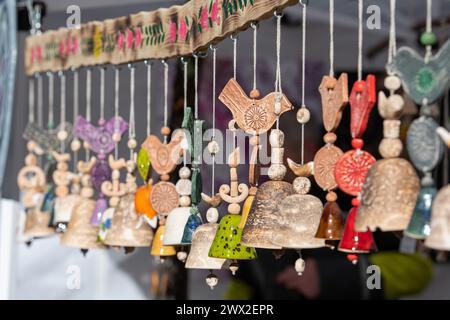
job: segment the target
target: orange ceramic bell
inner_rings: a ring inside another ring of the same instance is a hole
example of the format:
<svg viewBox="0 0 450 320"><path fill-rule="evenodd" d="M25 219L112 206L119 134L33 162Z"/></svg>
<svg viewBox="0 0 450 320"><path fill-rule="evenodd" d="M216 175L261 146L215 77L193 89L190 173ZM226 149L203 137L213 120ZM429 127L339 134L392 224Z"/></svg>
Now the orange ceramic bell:
<svg viewBox="0 0 450 320"><path fill-rule="evenodd" d="M151 181L147 184L142 186L137 189L134 198L135 207L137 215L145 214L146 217L150 220L152 220L157 214L157 213L153 208L150 202L150 196L152 189L152 185Z"/></svg>
<svg viewBox="0 0 450 320"><path fill-rule="evenodd" d="M165 230L165 225L160 225L156 231L156 232L153 238L153 241L151 249L151 255L154 256L163 257L176 255L176 251L174 247L172 246L167 246L163 245L164 234Z"/></svg>

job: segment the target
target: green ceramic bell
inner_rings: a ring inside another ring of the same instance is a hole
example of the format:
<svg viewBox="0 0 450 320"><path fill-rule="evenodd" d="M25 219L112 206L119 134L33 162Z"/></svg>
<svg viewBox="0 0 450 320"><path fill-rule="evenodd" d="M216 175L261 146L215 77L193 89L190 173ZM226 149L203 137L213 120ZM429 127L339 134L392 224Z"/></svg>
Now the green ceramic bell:
<svg viewBox="0 0 450 320"><path fill-rule="evenodd" d="M405 231L405 235L417 239L423 239L427 238L430 233L430 221L431 217L432 203L436 195L437 191L434 186L426 186L421 189L417 199L416 205L412 216L408 226Z"/></svg>
<svg viewBox="0 0 450 320"><path fill-rule="evenodd" d="M209 257L236 260L250 260L256 258L256 252L254 248L248 247L241 245L242 230L238 227L241 219L241 215L232 214L228 214L221 219L221 220L216 234L209 252Z"/></svg>

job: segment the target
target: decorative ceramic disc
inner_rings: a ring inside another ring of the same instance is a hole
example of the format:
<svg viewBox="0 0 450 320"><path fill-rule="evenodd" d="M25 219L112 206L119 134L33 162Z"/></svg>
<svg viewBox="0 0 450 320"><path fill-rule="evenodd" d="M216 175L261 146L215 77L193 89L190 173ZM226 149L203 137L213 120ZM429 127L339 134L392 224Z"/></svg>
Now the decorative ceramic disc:
<svg viewBox="0 0 450 320"><path fill-rule="evenodd" d="M337 184L341 190L353 196L357 196L361 191L367 174L369 169L376 161L374 157L368 152L361 150L350 150L341 157L336 164L334 173Z"/></svg>
<svg viewBox="0 0 450 320"><path fill-rule="evenodd" d="M433 170L442 158L443 152L443 144L436 132L438 125L432 118L426 117L420 117L412 122L407 135L407 149L411 160L415 167L423 172L427 172Z"/></svg>
<svg viewBox="0 0 450 320"><path fill-rule="evenodd" d="M152 205L153 209L162 214L168 214L172 210L178 207L179 201L179 197L174 184L170 182L161 181L154 185L152 190L150 194L150 201Z"/></svg>
<svg viewBox="0 0 450 320"><path fill-rule="evenodd" d="M314 164L314 177L317 184L324 190L334 190L337 186L334 173L336 163L343 154L341 149L333 145L326 145L319 150L316 154L313 162Z"/></svg>

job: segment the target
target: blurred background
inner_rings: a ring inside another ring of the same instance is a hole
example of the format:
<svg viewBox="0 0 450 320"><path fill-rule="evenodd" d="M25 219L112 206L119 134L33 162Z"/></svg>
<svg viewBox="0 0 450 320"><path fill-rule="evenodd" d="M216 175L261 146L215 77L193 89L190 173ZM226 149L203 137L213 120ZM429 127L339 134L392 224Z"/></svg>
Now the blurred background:
<svg viewBox="0 0 450 320"><path fill-rule="evenodd" d="M234 279L227 270L219 273L219 284L212 292L203 280L209 271L185 271L177 261L167 261L163 267L149 255L149 248L138 249L129 254L114 250L89 251L85 257L78 250L61 246L57 235L26 244L15 238L12 245L0 245L0 251L9 252L9 273L7 284L1 282L3 298L20 299L137 299L170 298L203 299L242 298L387 298L382 292L376 294L365 292L365 281L361 270L368 262L363 258L357 267L349 263L343 254L327 249L305 252L307 267L305 274L295 285L286 285L291 280L289 267L295 259L289 251L281 260L275 260L271 252L258 252L260 259L243 265ZM323 133L319 89L321 78L329 70L329 16L327 0L309 1L307 21L306 74L306 103L312 114L312 120L306 127L306 142L305 161L310 161L321 146ZM5 215L12 215L11 221L18 227L21 208L17 202L20 195L15 180L27 151L22 135L27 122L27 82L23 60L24 41L27 35L27 18L22 1L18 1L17 66L15 76L14 102L5 175L2 190L1 224L10 223ZM181 4L186 1L130 0L48 0L44 2L43 31L65 26L68 15L65 11L69 5L78 5L81 10L81 23L111 18ZM300 104L301 76L301 6L293 6L284 11L281 35L281 59L283 91L297 108ZM335 71L349 73L349 84L356 80L357 55L357 0L335 0ZM365 0L365 6L378 5L381 13L381 29L364 29L364 72L377 75L378 88L382 88L387 57L389 25L389 0ZM422 272L404 276L402 281L413 282L422 277L421 285L394 298L450 299L450 266L446 257L437 262L434 255L430 252L430 264L424 262ZM259 23L258 40L257 85L262 94L273 91L275 76L275 19L268 19ZM425 26L425 0L397 1L397 46L405 45L421 50L418 39ZM252 88L252 29L239 33L237 55L237 79L247 92ZM180 126L182 115L182 71L179 59L170 59L169 99L171 103L170 120L172 129ZM212 60L210 53L200 61L199 80L200 115L211 127L212 80ZM136 125L138 142L145 139L146 80L144 63L136 63ZM153 72L152 116L151 125L153 131L158 133L163 121L162 64L155 61ZM233 74L232 40L226 39L217 46L217 94ZM450 0L433 0L433 28L441 46L450 35ZM286 133L285 156L298 161L300 129L293 112L281 117L280 128ZM382 120L374 109L365 136L366 148L379 158L377 147L382 135ZM166 296L158 297L151 289L151 274L159 270L170 270L170 289ZM129 71L124 66L121 70L120 115L128 120L129 92ZM109 66L106 73L106 119L114 115L114 71ZM338 146L345 150L350 149L349 122L349 111L347 107L338 132ZM400 236L395 233L375 236L380 250L398 250ZM99 117L99 71L94 67L92 91L92 119ZM224 131L232 114L218 101L217 110L217 127ZM81 289L68 290L67 283L74 266L80 271ZM85 113L85 70L80 70L80 114ZM217 169L216 186L229 182L227 166L219 164ZM202 165L203 187L210 191L210 166ZM439 169L437 180L440 185L448 183L443 173L448 169L448 156ZM411 121L417 113L417 107L409 101L404 123ZM67 119L72 120L73 90L67 90ZM59 81L55 81L55 119L59 119ZM193 106L193 68L191 63L189 81L189 101ZM47 79L44 77L44 123L47 115ZM341 209L350 208L349 198L339 194ZM247 168L241 165L240 176L245 182L247 175ZM126 143L122 143L120 154L127 155ZM67 76L67 88L72 88L72 76ZM323 199L323 192L313 189L313 193ZM202 214L206 213L206 207L202 205ZM288 176L286 181L292 181L293 176ZM0 236L2 242L9 236Z"/></svg>

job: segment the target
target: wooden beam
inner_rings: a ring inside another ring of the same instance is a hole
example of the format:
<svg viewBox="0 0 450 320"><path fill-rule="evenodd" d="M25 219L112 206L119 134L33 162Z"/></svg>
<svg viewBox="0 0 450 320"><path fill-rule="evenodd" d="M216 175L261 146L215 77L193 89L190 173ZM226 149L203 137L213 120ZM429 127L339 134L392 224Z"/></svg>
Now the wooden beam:
<svg viewBox="0 0 450 320"><path fill-rule="evenodd" d="M258 21L272 17L274 11L291 5L298 4L298 0L192 0L181 6L174 6L149 12L141 12L127 16L84 24L77 29L62 28L27 37L25 45L25 59L26 73L30 75L37 72L67 70L73 67L91 66L109 63L114 64L119 64L148 59L162 59L187 55L206 49L209 44L219 42L233 33L246 29L252 21Z"/></svg>

